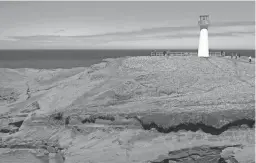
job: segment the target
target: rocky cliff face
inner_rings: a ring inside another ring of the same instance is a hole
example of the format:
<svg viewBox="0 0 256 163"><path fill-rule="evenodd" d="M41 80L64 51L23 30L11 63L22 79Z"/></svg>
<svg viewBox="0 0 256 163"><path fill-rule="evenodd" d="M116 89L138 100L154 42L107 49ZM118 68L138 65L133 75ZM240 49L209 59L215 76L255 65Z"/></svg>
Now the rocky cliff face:
<svg viewBox="0 0 256 163"><path fill-rule="evenodd" d="M115 162L119 163L126 162L156 162L160 163L171 162L210 162L214 163L225 162L254 162L254 132L255 116L254 109L255 105L254 96L255 70L253 64L249 64L241 60L233 60L225 58L169 57L126 57L128 58L107 59L100 63L87 68L60 69L52 70L18 69L1 69L0 90L0 160L4 162L10 161L19 163L21 155L24 162L40 163L44 162L59 163L88 162Z"/></svg>

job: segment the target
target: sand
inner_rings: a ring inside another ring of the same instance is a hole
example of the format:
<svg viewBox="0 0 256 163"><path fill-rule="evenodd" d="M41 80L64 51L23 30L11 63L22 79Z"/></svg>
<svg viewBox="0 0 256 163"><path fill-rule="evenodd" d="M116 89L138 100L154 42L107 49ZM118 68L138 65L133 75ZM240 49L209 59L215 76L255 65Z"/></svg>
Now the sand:
<svg viewBox="0 0 256 163"><path fill-rule="evenodd" d="M31 161L35 163L47 162L52 163L114 163L177 162L233 162L237 161L246 163L254 162L254 142L255 105L254 94L255 72L254 61L250 65L246 60L215 57L206 59L193 56L155 57L142 56L144 57L129 57L110 59L106 59L99 63L86 68L82 67L67 69L0 69L0 124L0 161L5 162L17 162L22 155L23 162Z"/></svg>

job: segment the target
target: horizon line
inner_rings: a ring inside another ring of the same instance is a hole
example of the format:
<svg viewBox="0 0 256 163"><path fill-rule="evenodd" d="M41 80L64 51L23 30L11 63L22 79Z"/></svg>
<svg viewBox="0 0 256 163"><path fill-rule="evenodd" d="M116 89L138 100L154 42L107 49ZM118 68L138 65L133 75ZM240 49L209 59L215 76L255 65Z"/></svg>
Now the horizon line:
<svg viewBox="0 0 256 163"><path fill-rule="evenodd" d="M109 49L97 48L99 49L94 48L88 49L71 49L73 48L67 49L59 49L55 48L57 49L0 49L0 51L7 50L11 51L11 50L15 51L18 50L22 51L23 50L199 50L196 48L143 48L139 49L138 47L138 49L134 48L118 49L117 48ZM214 50L251 50L255 51L255 49L246 49L238 48L240 49L226 48L209 48L209 51Z"/></svg>

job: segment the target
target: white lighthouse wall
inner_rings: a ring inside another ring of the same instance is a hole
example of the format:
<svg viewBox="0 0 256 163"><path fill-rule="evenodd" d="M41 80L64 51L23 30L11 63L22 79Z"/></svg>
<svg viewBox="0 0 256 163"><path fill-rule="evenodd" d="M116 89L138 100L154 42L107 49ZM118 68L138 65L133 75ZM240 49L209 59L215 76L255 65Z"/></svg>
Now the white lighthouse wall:
<svg viewBox="0 0 256 163"><path fill-rule="evenodd" d="M209 51L208 36L208 30L204 28L200 30L199 46L198 51L198 57L209 57Z"/></svg>

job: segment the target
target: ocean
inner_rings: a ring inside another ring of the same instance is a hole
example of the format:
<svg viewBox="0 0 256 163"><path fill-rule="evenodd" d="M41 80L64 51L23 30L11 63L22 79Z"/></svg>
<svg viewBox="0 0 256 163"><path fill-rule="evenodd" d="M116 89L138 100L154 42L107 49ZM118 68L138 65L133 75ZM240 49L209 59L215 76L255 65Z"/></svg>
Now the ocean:
<svg viewBox="0 0 256 163"><path fill-rule="evenodd" d="M27 68L50 69L62 68L83 67L88 67L94 64L98 63L102 61L102 59L109 58L113 58L129 56L145 56L150 55L151 49L146 50L0 50L0 68ZM241 56L250 56L255 57L255 50L223 50L228 54L231 52L237 52L241 54ZM170 51L182 51L195 52L198 50L178 49L174 49ZM156 51L163 51L166 49L160 49ZM210 50L213 51L221 51L219 50Z"/></svg>

